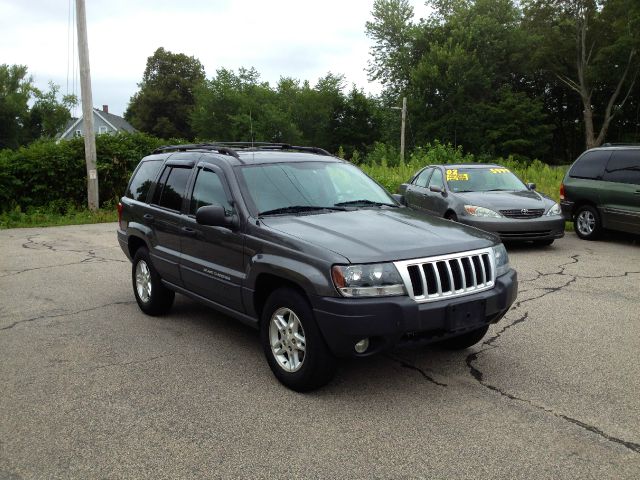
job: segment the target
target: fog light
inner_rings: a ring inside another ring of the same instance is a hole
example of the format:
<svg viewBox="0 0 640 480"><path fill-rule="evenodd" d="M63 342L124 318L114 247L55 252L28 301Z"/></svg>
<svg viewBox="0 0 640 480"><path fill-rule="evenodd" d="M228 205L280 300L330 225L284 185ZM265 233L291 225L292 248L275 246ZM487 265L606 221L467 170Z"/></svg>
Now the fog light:
<svg viewBox="0 0 640 480"><path fill-rule="evenodd" d="M359 353L364 353L369 347L370 342L368 338L364 338L356 343L354 347L356 352Z"/></svg>

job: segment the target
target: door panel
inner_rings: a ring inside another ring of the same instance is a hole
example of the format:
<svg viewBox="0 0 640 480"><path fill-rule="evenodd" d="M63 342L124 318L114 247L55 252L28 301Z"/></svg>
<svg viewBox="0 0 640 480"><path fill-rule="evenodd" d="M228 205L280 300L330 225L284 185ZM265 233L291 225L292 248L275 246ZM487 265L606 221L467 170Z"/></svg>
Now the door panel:
<svg viewBox="0 0 640 480"><path fill-rule="evenodd" d="M640 233L640 150L636 149L625 150L614 151L606 167L600 187L600 202L602 206L603 220L603 227L635 233Z"/></svg>
<svg viewBox="0 0 640 480"><path fill-rule="evenodd" d="M244 269L244 233L226 228L199 225L195 219L195 212L202 206L215 204L223 206L229 215L234 215L222 171L209 167L198 169L189 205L189 215L184 218L181 247L182 252L180 269L185 288L210 300L238 311L244 311L241 296L241 287L245 278Z"/></svg>
<svg viewBox="0 0 640 480"><path fill-rule="evenodd" d="M442 193L430 191L427 187L425 194L425 207L431 214L442 217L445 213L448 207L447 198ZM439 168L436 168L429 180L428 187L434 186L439 187L444 193L444 178L442 172Z"/></svg>
<svg viewBox="0 0 640 480"><path fill-rule="evenodd" d="M427 186L428 181L434 169L432 168L426 168L421 172L419 173L411 184L406 187L405 198L406 204L411 207L423 211L428 211L426 198Z"/></svg>

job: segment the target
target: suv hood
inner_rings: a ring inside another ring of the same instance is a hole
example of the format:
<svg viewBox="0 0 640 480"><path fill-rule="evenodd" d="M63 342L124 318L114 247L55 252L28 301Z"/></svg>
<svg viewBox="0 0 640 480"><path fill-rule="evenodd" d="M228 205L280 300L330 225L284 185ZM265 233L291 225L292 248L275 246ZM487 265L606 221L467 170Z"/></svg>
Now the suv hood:
<svg viewBox="0 0 640 480"><path fill-rule="evenodd" d="M407 208L395 209L365 209L321 214L262 217L261 221L268 227L298 239L327 249L343 256L353 263L369 263L401 260L439 255L488 247L499 243L497 237L490 233L453 222L419 213Z"/></svg>
<svg viewBox="0 0 640 480"><path fill-rule="evenodd" d="M494 210L507 209L516 209L527 208L529 209L542 208L546 209L552 206L553 202L545 199L542 195L534 191L525 190L523 191L507 191L485 192L474 192L454 193L458 198L466 204L470 204L490 208Z"/></svg>

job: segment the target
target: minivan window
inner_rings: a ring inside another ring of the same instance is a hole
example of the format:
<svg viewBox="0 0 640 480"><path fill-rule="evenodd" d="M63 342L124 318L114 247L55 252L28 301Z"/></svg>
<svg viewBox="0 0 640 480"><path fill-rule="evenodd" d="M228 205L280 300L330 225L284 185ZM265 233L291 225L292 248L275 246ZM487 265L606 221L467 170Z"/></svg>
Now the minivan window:
<svg viewBox="0 0 640 480"><path fill-rule="evenodd" d="M221 180L215 172L201 168L197 175L190 204L190 209L189 213L194 215L199 207L210 205L220 205L229 213L232 209L229 203Z"/></svg>
<svg viewBox="0 0 640 480"><path fill-rule="evenodd" d="M602 176L605 166L610 155L610 151L604 150L596 150L594 151L586 152L575 162L569 173L569 177L589 179L598 179Z"/></svg>
<svg viewBox="0 0 640 480"><path fill-rule="evenodd" d="M638 150L626 150L614 151L607 165L604 175L603 180L613 182L633 184L640 185L640 149Z"/></svg>
<svg viewBox="0 0 640 480"><path fill-rule="evenodd" d="M182 201L184 197L186 186L191 172L191 168L177 167L166 167L170 169L166 181L164 185L161 184L157 187L161 189L159 195L157 204L161 206L169 209L178 211L181 210ZM166 172L162 172L164 177Z"/></svg>
<svg viewBox="0 0 640 480"><path fill-rule="evenodd" d="M139 201L146 201L147 195L154 180L162 164L162 160L155 160L142 162L134 174L126 191L125 196Z"/></svg>

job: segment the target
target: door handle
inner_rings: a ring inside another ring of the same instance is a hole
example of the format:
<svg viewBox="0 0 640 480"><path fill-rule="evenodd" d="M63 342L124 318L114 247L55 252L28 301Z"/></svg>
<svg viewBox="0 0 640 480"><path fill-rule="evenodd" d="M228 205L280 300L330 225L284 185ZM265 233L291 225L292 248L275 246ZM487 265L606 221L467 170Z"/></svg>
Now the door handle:
<svg viewBox="0 0 640 480"><path fill-rule="evenodd" d="M634 194L636 195L640 195L640 190L636 190Z"/></svg>
<svg viewBox="0 0 640 480"><path fill-rule="evenodd" d="M197 234L197 230L187 227L182 227L181 230L182 234L186 236L194 236Z"/></svg>

